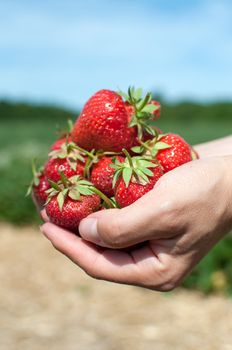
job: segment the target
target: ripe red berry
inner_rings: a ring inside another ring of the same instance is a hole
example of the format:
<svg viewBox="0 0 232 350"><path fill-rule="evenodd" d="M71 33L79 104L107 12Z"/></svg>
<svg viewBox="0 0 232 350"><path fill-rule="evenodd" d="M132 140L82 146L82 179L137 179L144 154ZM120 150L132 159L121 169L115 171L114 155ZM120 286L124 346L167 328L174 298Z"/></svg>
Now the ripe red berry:
<svg viewBox="0 0 232 350"><path fill-rule="evenodd" d="M134 143L136 135L136 128L132 128L128 127L129 120L128 119L128 115L121 97L116 92L108 90L100 90L88 100L74 126L72 137L75 143L88 150L97 149L95 150L114 151L121 151L123 147L130 149Z"/></svg>
<svg viewBox="0 0 232 350"><path fill-rule="evenodd" d="M148 160L147 158L139 156L131 157L127 151L123 150L126 156L125 161L122 163L115 159L113 167L115 171L113 182L115 197L117 204L121 207L127 206L131 204L153 188L155 184L158 180L163 174L162 168L153 160Z"/></svg>
<svg viewBox="0 0 232 350"><path fill-rule="evenodd" d="M75 169L70 166L70 164L66 158L62 159L61 158L57 158L53 159L51 157L45 165L44 171L47 178L51 180L56 182L60 180L60 172L62 171L65 175L68 178L75 175L79 175L83 176L84 172L85 163L84 163L80 161L76 161L76 167Z"/></svg>
<svg viewBox="0 0 232 350"><path fill-rule="evenodd" d="M77 175L68 178L61 172L61 180L57 182L50 181L51 188L48 192L48 198L45 206L46 212L51 221L55 224L66 228L74 232L78 233L78 226L81 220L87 216L100 208L101 199L98 195L94 193L94 188L93 184Z"/></svg>
<svg viewBox="0 0 232 350"><path fill-rule="evenodd" d="M154 132L149 122L153 120L155 115L160 108L156 102L152 102L150 92L143 98L141 89L128 88L128 95L121 92L117 93L109 90L100 90L88 100L74 126L72 134L73 141L87 150L99 150L119 152L124 148L128 150L137 144L138 138L142 139L144 131L154 136ZM126 100L124 101L121 96Z"/></svg>
<svg viewBox="0 0 232 350"><path fill-rule="evenodd" d="M44 175L45 174L42 174L38 176L38 185L33 184L32 187L32 196L36 204L41 208L43 207L47 199L47 194L46 192L50 187L49 183L47 179Z"/></svg>
<svg viewBox="0 0 232 350"><path fill-rule="evenodd" d="M101 198L106 206L107 207L114 207L113 202L109 199L97 189L93 185L92 183L76 175L68 178L61 172L61 180L57 182L49 181L51 188L47 191L48 197L47 201L45 205L46 212L51 221L57 225L64 227L78 234L78 226L81 220L90 214L101 209Z"/></svg>
<svg viewBox="0 0 232 350"><path fill-rule="evenodd" d="M56 182L60 180L60 172L63 172L66 177L70 177L76 175L84 175L84 171L86 158L84 154L80 151L74 143L66 143L61 144L60 148L53 151L49 153L50 158L45 165L44 172L46 177L51 180Z"/></svg>
<svg viewBox="0 0 232 350"><path fill-rule="evenodd" d="M163 172L160 166L158 166L154 168L148 168L153 174L153 175L149 177L149 181L146 183L142 183L142 184L136 181L136 179L130 181L128 186L127 188L125 182L122 177L116 182L115 191L115 198L117 202L121 208L125 207L131 204L148 192L153 189L156 183L163 174Z"/></svg>
<svg viewBox="0 0 232 350"><path fill-rule="evenodd" d="M111 166L110 168L110 163L112 166L112 158L114 157L104 156L95 164L93 166L90 179L91 181L95 186L97 188L102 192L109 197L111 197L114 195L114 191L112 186L113 176L115 172L115 171ZM119 161L123 162L125 158L121 156L116 156Z"/></svg>
<svg viewBox="0 0 232 350"><path fill-rule="evenodd" d="M57 140L51 145L50 149L53 150L59 150L63 144L64 145L67 142L71 142L71 136L69 136L68 139L65 137L61 138Z"/></svg>
<svg viewBox="0 0 232 350"><path fill-rule="evenodd" d="M58 203L57 196L52 197L48 204L46 206L46 212L51 221L55 224L68 229L74 232L74 233L78 233L78 227L81 220L98 209L100 206L100 197L94 194L94 195L85 196L81 196L79 200L74 200L68 197L65 200L61 211Z"/></svg>
<svg viewBox="0 0 232 350"><path fill-rule="evenodd" d="M167 144L171 147L168 148L159 150L157 154L157 159L161 165L165 173L177 167L192 160L191 147L183 138L178 135L170 133L161 137L159 141Z"/></svg>

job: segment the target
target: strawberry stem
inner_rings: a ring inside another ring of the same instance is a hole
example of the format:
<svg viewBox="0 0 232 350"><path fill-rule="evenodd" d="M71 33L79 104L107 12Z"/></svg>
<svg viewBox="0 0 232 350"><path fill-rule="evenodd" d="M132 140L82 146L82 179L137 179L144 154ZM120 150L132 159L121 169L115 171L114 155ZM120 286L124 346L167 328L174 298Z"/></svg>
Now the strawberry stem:
<svg viewBox="0 0 232 350"><path fill-rule="evenodd" d="M61 181L63 184L66 189L69 185L70 183L69 179L65 176L65 175L63 171L59 171L60 177L61 177Z"/></svg>
<svg viewBox="0 0 232 350"><path fill-rule="evenodd" d="M126 149L124 149L122 150L128 160L130 167L133 169L134 166L133 165L132 159L130 155Z"/></svg>
<svg viewBox="0 0 232 350"><path fill-rule="evenodd" d="M152 151L152 148L150 147L145 143L143 141L139 140L139 142L144 148L150 152Z"/></svg>
<svg viewBox="0 0 232 350"><path fill-rule="evenodd" d="M86 150L77 145L75 147L81 152L85 154L86 155L87 155L92 159L96 158L95 157L95 155L91 152L94 152L94 150L93 150L90 152L89 152Z"/></svg>
<svg viewBox="0 0 232 350"><path fill-rule="evenodd" d="M110 199L98 189L95 187L91 187L91 191L98 195L105 203L108 208L115 208L115 206L113 202L110 200L112 199Z"/></svg>

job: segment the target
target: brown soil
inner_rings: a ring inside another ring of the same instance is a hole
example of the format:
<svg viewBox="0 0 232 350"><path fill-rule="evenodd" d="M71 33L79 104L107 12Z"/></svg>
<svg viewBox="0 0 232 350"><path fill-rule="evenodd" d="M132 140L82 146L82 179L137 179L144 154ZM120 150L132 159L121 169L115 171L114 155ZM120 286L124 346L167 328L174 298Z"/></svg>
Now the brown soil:
<svg viewBox="0 0 232 350"><path fill-rule="evenodd" d="M0 224L0 350L7 350L110 350L146 350L150 349L161 350L197 350L232 350L232 301L219 296L205 297L198 293L179 290L171 295L149 291L134 287L118 285L92 279L86 275L66 258L55 251L47 240L41 236L37 229L29 228L18 229L6 224Z"/></svg>

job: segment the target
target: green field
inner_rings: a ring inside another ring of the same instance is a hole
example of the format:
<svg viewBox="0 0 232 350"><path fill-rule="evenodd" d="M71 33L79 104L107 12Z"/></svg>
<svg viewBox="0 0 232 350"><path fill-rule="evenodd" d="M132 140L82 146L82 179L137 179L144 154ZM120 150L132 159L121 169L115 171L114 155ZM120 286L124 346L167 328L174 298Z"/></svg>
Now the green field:
<svg viewBox="0 0 232 350"><path fill-rule="evenodd" d="M57 130L66 127L68 118L76 119L77 111L67 111L53 107L22 104L15 104L7 102L0 102L0 172L1 176L0 197L0 220L9 221L17 225L38 223L39 220L31 200L25 197L25 193L31 178L31 160L36 157L41 165L45 160L49 147L58 135ZM189 103L182 103L174 105L163 103L161 120L156 124L165 132L171 131L181 134L189 143L194 144L229 135L232 131L232 103L223 103L204 105ZM232 266L231 262L232 250L232 238L228 237L216 247L210 255L203 261L186 281L184 285L198 288L207 292L219 288L232 291Z"/></svg>

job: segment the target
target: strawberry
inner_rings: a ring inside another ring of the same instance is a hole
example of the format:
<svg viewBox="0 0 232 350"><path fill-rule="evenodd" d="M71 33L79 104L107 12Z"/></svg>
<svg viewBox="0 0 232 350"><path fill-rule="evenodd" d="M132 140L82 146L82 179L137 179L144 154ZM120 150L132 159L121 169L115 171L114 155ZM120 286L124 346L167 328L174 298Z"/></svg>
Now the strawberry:
<svg viewBox="0 0 232 350"><path fill-rule="evenodd" d="M47 194L46 192L50 187L49 183L45 176L44 175L40 175L38 179L39 181L38 187L34 185L32 189L32 197L34 202L39 209L40 210L41 210L46 202L47 198Z"/></svg>
<svg viewBox="0 0 232 350"><path fill-rule="evenodd" d="M46 212L50 220L57 225L61 226L70 230L78 234L78 227L81 220L90 214L99 209L101 201L100 197L92 191L93 185L89 182L80 178L80 176L74 176L69 179L62 175L62 180L57 183L50 181L52 188L48 192L48 200L45 206Z"/></svg>
<svg viewBox="0 0 232 350"><path fill-rule="evenodd" d="M71 140L71 136L67 137L69 138L65 137L61 138L57 140L51 145L50 149L53 150L57 150L61 149L61 146L67 142L71 143L69 142L73 141Z"/></svg>
<svg viewBox="0 0 232 350"><path fill-rule="evenodd" d="M153 134L152 128L148 125L148 121L153 118L152 112L158 108L150 104L151 98L151 94L147 94L143 99L141 89L128 88L128 94L118 93L108 90L101 90L96 93L88 100L74 126L72 134L73 141L87 150L95 149L100 150L118 152L124 148L129 149L137 143L136 137L142 138L143 130ZM132 105L135 112L131 115L128 103L123 101L122 96Z"/></svg>
<svg viewBox="0 0 232 350"><path fill-rule="evenodd" d="M114 157L104 156L95 164L93 166L90 178L95 187L96 187L102 192L109 197L111 197L114 195L114 191L112 186L113 176L115 171L111 166L110 168L110 164L112 164L112 158ZM116 157L118 161L123 162L125 158L121 156Z"/></svg>
<svg viewBox="0 0 232 350"><path fill-rule="evenodd" d="M85 163L86 159L84 155L77 147L74 143L66 143L61 145L60 149L51 151L49 154L51 157L45 165L44 173L47 178L56 182L60 180L60 171L64 172L65 176L70 177L76 175L83 175L84 173Z"/></svg>
<svg viewBox="0 0 232 350"><path fill-rule="evenodd" d="M134 142L136 135L136 129L128 127L129 119L122 98L115 92L108 90L100 90L89 99L85 105L73 129L72 137L75 143L88 150L94 149L108 151L121 151L122 147L131 148Z"/></svg>
<svg viewBox="0 0 232 350"><path fill-rule="evenodd" d="M116 201L121 208L127 206L131 204L141 197L146 193L153 189L154 185L163 174L161 167L153 161L150 161L143 157L135 156L137 157L130 157L129 153L125 150L126 157L125 162L121 163L116 159L112 167L116 170L114 177L113 184L115 193L115 197Z"/></svg>
<svg viewBox="0 0 232 350"><path fill-rule="evenodd" d="M151 113L153 116L152 120L155 120L160 118L160 116L161 106L159 102L155 100L151 100L148 104L154 106L153 111ZM129 98L128 96L125 102L125 107L129 115L131 116L135 113L135 109L133 105L129 102Z"/></svg>
<svg viewBox="0 0 232 350"><path fill-rule="evenodd" d="M33 200L38 208L38 209L42 209L47 199L47 194L46 192L50 187L49 183L43 172L43 167L42 167L37 170L35 164L35 162L32 163L32 168L33 178L27 192L27 195L32 194L32 196Z"/></svg>
<svg viewBox="0 0 232 350"><path fill-rule="evenodd" d="M160 149L157 154L157 158L165 173L192 160L192 156L191 147L183 138L178 135L170 133L161 137L159 141L168 145L169 145L169 147L164 149Z"/></svg>
<svg viewBox="0 0 232 350"><path fill-rule="evenodd" d="M47 199L47 194L46 192L50 187L49 183L47 179L44 175L45 174L41 174L38 178L39 182L37 186L34 185L32 191L32 195L40 207L43 207Z"/></svg>
<svg viewBox="0 0 232 350"><path fill-rule="evenodd" d="M191 161L195 157L197 157L196 153L188 143L182 138L178 135L174 134L158 134L152 139L148 140L145 142L140 141L140 146L136 146L131 149L135 153L141 154L148 159L152 159L156 158L162 167L164 172L167 172L187 162Z"/></svg>

